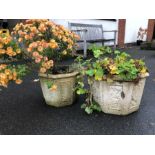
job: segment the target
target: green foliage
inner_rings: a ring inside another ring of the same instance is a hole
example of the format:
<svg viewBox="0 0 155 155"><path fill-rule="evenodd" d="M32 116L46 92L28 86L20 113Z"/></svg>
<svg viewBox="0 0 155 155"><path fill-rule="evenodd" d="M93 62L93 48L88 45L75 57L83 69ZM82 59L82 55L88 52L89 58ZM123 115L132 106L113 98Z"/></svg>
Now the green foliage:
<svg viewBox="0 0 155 155"><path fill-rule="evenodd" d="M97 58L101 57L102 56L107 53L110 54L112 53L112 51L110 47L102 46L98 46L95 44L94 44L90 46L89 49L90 50L94 51L93 52L94 57Z"/></svg>
<svg viewBox="0 0 155 155"><path fill-rule="evenodd" d="M84 83L79 81L78 82L77 87L74 89L76 89L76 93L79 95L86 94L87 92L87 91L84 87Z"/></svg>
<svg viewBox="0 0 155 155"><path fill-rule="evenodd" d="M93 76L95 74L95 70L94 69L90 69L86 71L86 75L91 76Z"/></svg>
<svg viewBox="0 0 155 155"><path fill-rule="evenodd" d="M95 75L95 80L102 80L103 75L104 73L102 68L100 67L96 70Z"/></svg>
<svg viewBox="0 0 155 155"><path fill-rule="evenodd" d="M54 81L51 81L47 80L46 82L48 89L50 89L54 83Z"/></svg>
<svg viewBox="0 0 155 155"><path fill-rule="evenodd" d="M100 50L94 50L94 52L93 53L95 58L101 57L99 56L102 55L104 53Z"/></svg>
<svg viewBox="0 0 155 155"><path fill-rule="evenodd" d="M115 59L114 59L117 64L118 62L118 64L126 61L130 61L127 59L130 58L130 55L124 52L119 52L119 55L117 52Z"/></svg>
<svg viewBox="0 0 155 155"><path fill-rule="evenodd" d="M86 104L83 104L81 105L81 109L84 109L87 114L91 114L95 111L100 112L102 111L100 105L99 107L99 103L98 105L94 100L90 105Z"/></svg>
<svg viewBox="0 0 155 155"><path fill-rule="evenodd" d="M137 78L138 76L138 69L134 66L136 65L131 62L132 61L127 61L125 62L124 62L118 65L118 75L122 78L120 79L127 80L133 80Z"/></svg>
<svg viewBox="0 0 155 155"><path fill-rule="evenodd" d="M16 66L16 70L18 77L19 78L23 78L25 75L26 77L26 75L29 71L28 67L25 65L18 65Z"/></svg>
<svg viewBox="0 0 155 155"><path fill-rule="evenodd" d="M93 113L94 110L99 111L101 110L98 104L94 103L92 93L92 88L94 81L95 80L102 81L100 80L105 80L110 83L117 79L123 81L137 81L140 77L142 75L147 73L148 71L145 65L144 61L135 59L135 60L130 58L130 55L125 52L122 52L118 50L113 51L110 47L106 47L98 46L94 44L89 49L93 51L94 58L88 60L84 60L80 57L77 58L76 61L78 63L80 75L79 81L77 84L76 90L77 94L86 94L87 97L85 102L82 106L81 108L86 110L84 111L89 114ZM84 85L83 80L86 75L87 78L88 86L87 90Z"/></svg>
<svg viewBox="0 0 155 155"><path fill-rule="evenodd" d="M115 50L114 53L115 54L117 55L121 53L120 52L119 50Z"/></svg>
<svg viewBox="0 0 155 155"><path fill-rule="evenodd" d="M29 71L28 66L24 64L22 65L13 65L9 64L9 66L8 64L4 70L0 70L0 72L4 72L5 69L9 69L11 71L16 73L17 75L17 79L21 79L29 73Z"/></svg>
<svg viewBox="0 0 155 155"><path fill-rule="evenodd" d="M77 90L77 94L80 95L87 93L86 92L86 90L82 88L80 88Z"/></svg>

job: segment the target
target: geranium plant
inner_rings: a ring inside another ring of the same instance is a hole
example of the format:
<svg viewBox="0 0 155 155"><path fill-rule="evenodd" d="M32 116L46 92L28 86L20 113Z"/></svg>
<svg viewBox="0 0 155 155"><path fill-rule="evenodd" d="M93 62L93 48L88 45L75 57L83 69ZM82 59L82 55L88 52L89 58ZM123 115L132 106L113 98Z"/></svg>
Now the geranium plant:
<svg viewBox="0 0 155 155"><path fill-rule="evenodd" d="M86 101L82 106L88 114L92 113L94 110L101 111L101 110L98 104L93 101L92 88L92 87L94 80L95 80L99 81L104 80L108 82L119 81L132 81L136 82L142 77L148 74L148 70L143 60L136 59L132 59L129 54L117 50L113 51L110 47L99 47L95 45L92 45L89 49L93 51L94 58L85 61L80 57L78 57L76 61L78 61L80 74L78 84L76 88L77 95L78 94L86 94L87 98L86 97ZM88 89L87 89L84 84L83 79L86 75L89 87Z"/></svg>

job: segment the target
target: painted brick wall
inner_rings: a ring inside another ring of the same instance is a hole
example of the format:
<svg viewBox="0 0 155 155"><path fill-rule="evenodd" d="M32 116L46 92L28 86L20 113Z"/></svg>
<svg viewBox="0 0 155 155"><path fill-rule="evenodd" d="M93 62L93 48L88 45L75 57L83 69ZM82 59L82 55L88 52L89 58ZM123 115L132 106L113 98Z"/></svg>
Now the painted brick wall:
<svg viewBox="0 0 155 155"><path fill-rule="evenodd" d="M124 47L125 34L126 20L127 19L119 19L118 24L118 46L120 47Z"/></svg>
<svg viewBox="0 0 155 155"><path fill-rule="evenodd" d="M148 24L148 28L147 37L147 41L151 41L153 36L153 34L155 23L155 19L149 19Z"/></svg>

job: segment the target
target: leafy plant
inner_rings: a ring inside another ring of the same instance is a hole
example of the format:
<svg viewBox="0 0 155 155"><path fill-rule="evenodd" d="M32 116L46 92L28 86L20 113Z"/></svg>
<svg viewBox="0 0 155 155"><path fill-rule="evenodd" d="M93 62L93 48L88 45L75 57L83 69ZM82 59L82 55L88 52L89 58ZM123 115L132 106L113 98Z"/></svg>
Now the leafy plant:
<svg viewBox="0 0 155 155"><path fill-rule="evenodd" d="M102 56L107 53L110 54L112 53L112 51L110 47L106 46L97 46L96 44L92 44L89 48L89 50L93 51L93 54L95 58L98 58Z"/></svg>
<svg viewBox="0 0 155 155"><path fill-rule="evenodd" d="M138 73L138 69L136 68L134 63L131 62L133 61L126 61L128 62L124 62L118 65L118 73L121 79L124 80L133 80L137 78Z"/></svg>
<svg viewBox="0 0 155 155"><path fill-rule="evenodd" d="M92 89L94 81L96 80L98 81L105 80L108 82L113 82L114 80L121 81L135 81L139 80L142 76L146 76L147 73L148 75L148 71L145 65L144 61L135 59L135 60L130 58L130 55L125 52L122 52L118 50L114 50L114 51L109 47L105 47L94 45L93 45L88 49L92 50L94 56L93 58L88 60L84 60L80 57L77 58L76 61L78 63L80 75L79 76L77 85L76 90L77 94L86 94L86 100L82 107L89 114L90 114L95 110L100 111L98 107L100 106L94 102L93 98ZM86 89L83 80L86 76L88 85L88 89Z"/></svg>
<svg viewBox="0 0 155 155"><path fill-rule="evenodd" d="M85 103L81 105L81 109L84 109L87 114L92 114L94 110L95 111L100 112L102 111L100 106L95 102L94 101L89 105L85 104Z"/></svg>

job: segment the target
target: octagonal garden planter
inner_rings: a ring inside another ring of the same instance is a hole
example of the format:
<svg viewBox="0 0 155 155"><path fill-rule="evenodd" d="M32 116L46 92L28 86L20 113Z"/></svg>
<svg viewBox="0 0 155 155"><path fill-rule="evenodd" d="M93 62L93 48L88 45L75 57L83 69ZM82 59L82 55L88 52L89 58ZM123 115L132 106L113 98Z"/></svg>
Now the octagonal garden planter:
<svg viewBox="0 0 155 155"><path fill-rule="evenodd" d="M138 110L140 105L141 100L145 84L146 78L148 75L141 77L141 78L138 82L126 81L115 81L111 83L109 83L106 81L94 81L92 92L93 94L93 99L99 104L101 108L104 113L119 115L127 115Z"/></svg>
<svg viewBox="0 0 155 155"><path fill-rule="evenodd" d="M73 103L75 99L75 94L74 89L76 81L76 77L78 73L79 72L71 72L73 73L61 74L54 75L50 74L39 74L41 86L43 94L44 97L47 104L51 106L57 107L61 107L73 104ZM47 86L47 81L53 81L54 83L57 87L56 91L51 91Z"/></svg>

